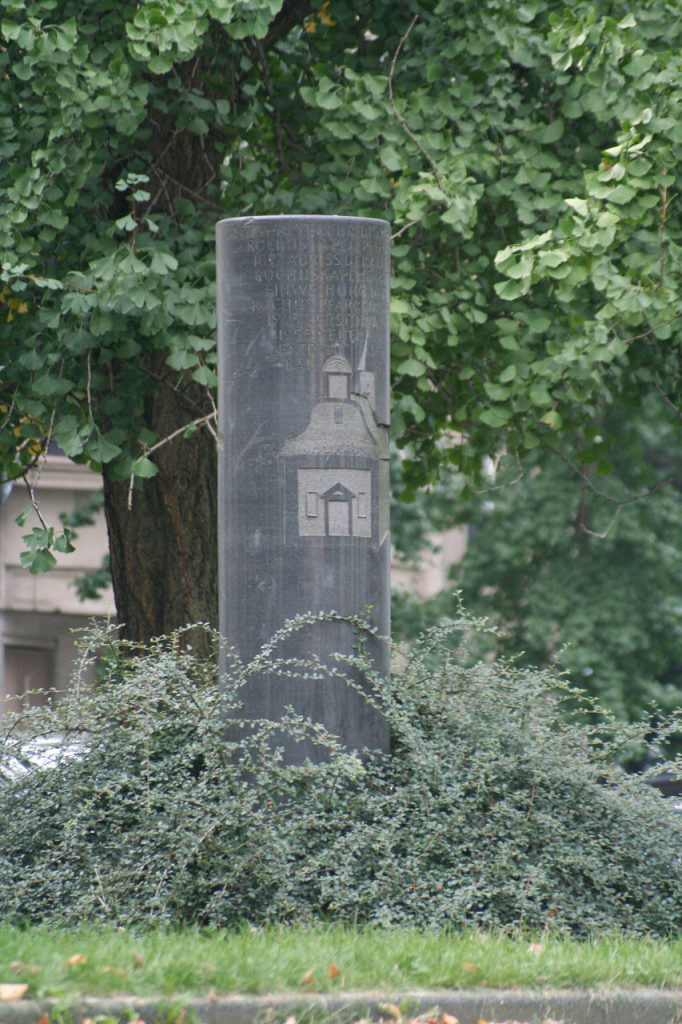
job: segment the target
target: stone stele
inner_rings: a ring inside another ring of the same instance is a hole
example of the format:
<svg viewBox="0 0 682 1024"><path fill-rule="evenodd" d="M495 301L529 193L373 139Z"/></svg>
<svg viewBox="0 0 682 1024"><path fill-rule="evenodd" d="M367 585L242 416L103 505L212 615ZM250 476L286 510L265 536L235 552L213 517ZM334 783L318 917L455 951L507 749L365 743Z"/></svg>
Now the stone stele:
<svg viewBox="0 0 682 1024"><path fill-rule="evenodd" d="M220 616L222 634L244 662L250 662L287 620L308 613L335 612L343 616L366 616L381 637L389 637L390 621L389 452L389 225L382 220L326 216L270 216L223 220L217 224L219 428L223 444L219 457ZM245 721L262 718L279 721L287 705L336 734L349 750L388 748L388 729L384 718L356 688L337 678L311 679L293 669L290 675L273 672L254 674L242 691ZM348 622L318 621L299 629L277 649L284 658L319 658L323 664L335 664L333 654L354 655L358 634ZM311 741L295 742L282 735L285 756L290 762L324 758L324 750ZM380 676L389 676L388 642L370 636L365 646ZM366 691L366 682L355 669L350 674L361 691Z"/></svg>

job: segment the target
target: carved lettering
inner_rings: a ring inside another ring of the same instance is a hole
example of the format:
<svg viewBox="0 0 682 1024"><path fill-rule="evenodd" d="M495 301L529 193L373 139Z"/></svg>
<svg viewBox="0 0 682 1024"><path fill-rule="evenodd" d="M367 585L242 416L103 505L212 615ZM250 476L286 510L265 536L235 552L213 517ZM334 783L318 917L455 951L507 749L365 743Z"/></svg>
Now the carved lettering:
<svg viewBox="0 0 682 1024"><path fill-rule="evenodd" d="M323 248L312 244L310 229L292 230L291 223L269 224L266 231L255 221L245 221L239 233L241 242L235 265L263 290L261 300L252 292L235 296L242 317L261 323L277 354L277 364L289 371L311 370L312 355L323 339L326 347L361 353L368 332L383 329L385 318L382 295L367 287L367 280L374 278L378 271L374 228L368 225L354 230L352 247L344 236L331 240L326 236ZM367 238L367 249L363 252L362 241Z"/></svg>

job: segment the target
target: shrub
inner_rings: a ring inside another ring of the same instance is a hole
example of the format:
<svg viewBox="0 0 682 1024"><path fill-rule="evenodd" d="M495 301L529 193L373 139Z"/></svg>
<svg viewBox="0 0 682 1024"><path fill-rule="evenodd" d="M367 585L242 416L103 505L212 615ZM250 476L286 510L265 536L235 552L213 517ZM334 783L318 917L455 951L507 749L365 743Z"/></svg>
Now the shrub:
<svg viewBox="0 0 682 1024"><path fill-rule="evenodd" d="M580 697L558 676L504 662L468 664L466 651L485 625L463 619L427 633L411 648L389 686L366 669L374 700L381 701L393 729L391 755L346 753L322 728L292 713L280 727L295 735L313 732L329 753L325 763L286 766L275 747L276 724L261 721L238 740L225 726L238 717L238 691L256 669L230 658L222 692L214 661L195 658L185 630L134 651L108 633L95 632L84 640L82 670L61 700L7 720L0 837L0 916L11 921L201 924L212 926L325 917L347 922L448 927L552 928L582 935L615 930L666 935L682 928L682 891L677 883L682 855L682 816L639 779L625 775L616 763L624 745L638 742L648 726L624 726ZM19 774L16 759L30 759L36 736L59 735L63 746L51 763ZM304 667L277 658L278 637L262 658L273 672L302 671ZM101 667L95 683L85 683L85 668L96 660ZM313 663L305 668L314 686L323 669ZM343 660L331 671L343 679ZM289 628L308 629L305 618Z"/></svg>

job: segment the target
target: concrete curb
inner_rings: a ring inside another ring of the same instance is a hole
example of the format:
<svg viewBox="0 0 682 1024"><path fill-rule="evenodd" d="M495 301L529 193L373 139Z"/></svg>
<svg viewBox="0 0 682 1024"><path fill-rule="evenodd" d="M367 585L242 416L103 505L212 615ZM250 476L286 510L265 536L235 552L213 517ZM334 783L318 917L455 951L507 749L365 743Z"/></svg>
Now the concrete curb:
<svg viewBox="0 0 682 1024"><path fill-rule="evenodd" d="M67 1010L74 1024L106 1017L125 1021L140 1017L146 1024L169 1019L169 1007L182 1006L197 1024L278 1024L293 1015L303 1024L333 1020L334 1024L346 1024L363 1018L373 1021L393 1019L386 1009L387 994L374 991L330 995L306 993L259 996L230 995L212 998L177 998L130 997L29 1000L0 1003L0 1024L38 1024L46 1014ZM462 1024L476 1024L480 1021L540 1023L549 1020L570 1024L682 1024L682 990L632 989L558 990L412 990L391 995L390 1001L399 1006L407 1019L432 1012L450 1014Z"/></svg>

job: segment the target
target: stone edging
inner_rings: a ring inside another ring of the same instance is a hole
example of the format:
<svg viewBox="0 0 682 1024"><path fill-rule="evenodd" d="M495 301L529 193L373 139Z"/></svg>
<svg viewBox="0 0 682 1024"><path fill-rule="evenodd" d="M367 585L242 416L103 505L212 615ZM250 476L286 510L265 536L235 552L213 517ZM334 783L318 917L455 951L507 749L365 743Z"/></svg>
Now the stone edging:
<svg viewBox="0 0 682 1024"><path fill-rule="evenodd" d="M278 1024L291 1017L304 1022L331 1020L336 1024L347 1024L362 1019L373 1021L395 1019L386 1008L386 994L373 991L327 995L309 993L260 996L233 995L205 998L162 999L150 997L81 997L71 1002L67 999L24 1000L0 1003L0 1024L37 1024L56 1009L67 1010L74 1024L92 1021L99 1017L111 1017L124 1021L136 1017L148 1024L164 1019L173 1021L168 1007L183 1006L197 1024ZM682 1024L682 989L506 990L412 990L391 995L391 1002L399 1007L406 1021L433 1011L456 1017L460 1024L477 1024L481 1020L493 1022L517 1021L535 1024L548 1020L571 1024Z"/></svg>

